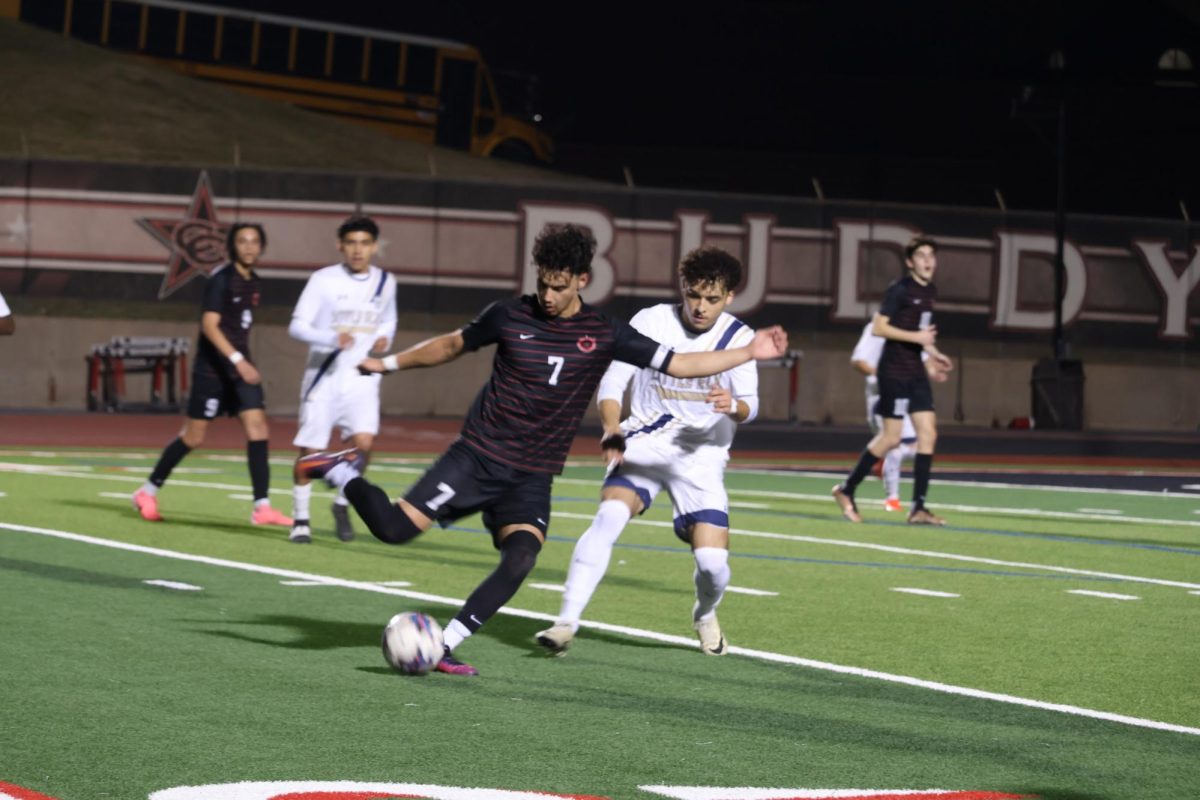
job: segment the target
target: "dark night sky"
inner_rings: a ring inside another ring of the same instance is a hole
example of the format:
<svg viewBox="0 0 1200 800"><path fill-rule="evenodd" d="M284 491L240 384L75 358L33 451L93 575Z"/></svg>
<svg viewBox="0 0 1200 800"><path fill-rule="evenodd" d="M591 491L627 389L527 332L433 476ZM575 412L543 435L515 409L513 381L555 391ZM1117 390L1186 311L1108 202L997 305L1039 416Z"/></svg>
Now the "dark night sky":
<svg viewBox="0 0 1200 800"><path fill-rule="evenodd" d="M646 2L485 4L454 0L422 4L275 0L211 0L224 5L456 39L478 45L493 70L519 70L540 77L540 109L558 142L560 168L618 181L626 164L639 184L813 196L813 176L830 197L994 206L997 187L1013 208L1054 208L1055 112L1060 80L1066 83L1068 196L1070 210L1179 217L1181 199L1200 217L1200 88L1158 87L1157 59L1167 48L1180 47L1200 64L1200 10L1186 0L1096 3L1019 0L988 4L927 0L900 2ZM1054 73L1046 67L1052 51L1063 52L1067 69Z"/></svg>

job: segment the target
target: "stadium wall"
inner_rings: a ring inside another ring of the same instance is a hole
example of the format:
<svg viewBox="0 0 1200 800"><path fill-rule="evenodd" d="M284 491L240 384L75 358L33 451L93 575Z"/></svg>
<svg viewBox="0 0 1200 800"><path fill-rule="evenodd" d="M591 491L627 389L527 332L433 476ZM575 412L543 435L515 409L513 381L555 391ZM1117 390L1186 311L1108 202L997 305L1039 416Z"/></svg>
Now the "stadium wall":
<svg viewBox="0 0 1200 800"><path fill-rule="evenodd" d="M358 209L377 218L383 230L379 263L397 274L404 343L455 327L492 300L530 289L533 277L528 255L534 234L548 221L573 221L591 226L601 243L589 299L627 317L643 305L674 298L673 267L681 253L702 243L721 245L739 256L748 268L734 310L753 326L782 323L803 355L796 403L790 405L786 370L763 370L765 415L818 423L852 424L861 419L861 381L848 365L849 351L883 290L902 271L901 243L918 230L940 241L938 324L942 348L961 361L959 376L935 389L943 424L998 425L1030 414L1030 376L1035 360L1050 354L1053 219L1044 214L617 188L529 186L388 176L210 168L204 176L195 168L12 160L0 162L0 289L19 316L18 336L0 344L0 365L8 379L0 389L0 406L82 408L86 387L83 359L92 346L118 335L195 336L204 275L220 258L223 226L234 220L262 221L270 241L263 265L264 304L254 339L273 413L294 413L304 350L285 336L286 317L311 270L337 260L333 232L342 218ZM1196 328L1200 309L1198 228L1180 221L1079 217L1068 219L1065 328L1075 356L1085 361L1085 423L1096 429L1195 430L1200 423ZM411 373L386 382L387 413L460 415L488 373L490 356L482 354L433 371ZM130 396L138 395L138 378L130 378Z"/></svg>

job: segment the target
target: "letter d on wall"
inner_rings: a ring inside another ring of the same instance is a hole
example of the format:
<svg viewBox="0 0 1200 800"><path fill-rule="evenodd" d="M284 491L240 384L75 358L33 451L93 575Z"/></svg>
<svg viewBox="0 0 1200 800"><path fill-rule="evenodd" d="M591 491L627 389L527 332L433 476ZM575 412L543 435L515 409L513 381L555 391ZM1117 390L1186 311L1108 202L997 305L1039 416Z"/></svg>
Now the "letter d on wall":
<svg viewBox="0 0 1200 800"><path fill-rule="evenodd" d="M1049 331L1054 325L1053 297L1046 297L1047 310L1023 310L1018 308L1020 261L1022 253L1045 253L1053 257L1055 250L1055 238L1048 234L1005 232L996 232L999 243L997 262L997 279L992 322L994 327L1011 329ZM1062 315L1064 325L1075 318L1081 309L1086 290L1087 278L1085 263L1079 250L1069 242L1064 242L1064 293Z"/></svg>

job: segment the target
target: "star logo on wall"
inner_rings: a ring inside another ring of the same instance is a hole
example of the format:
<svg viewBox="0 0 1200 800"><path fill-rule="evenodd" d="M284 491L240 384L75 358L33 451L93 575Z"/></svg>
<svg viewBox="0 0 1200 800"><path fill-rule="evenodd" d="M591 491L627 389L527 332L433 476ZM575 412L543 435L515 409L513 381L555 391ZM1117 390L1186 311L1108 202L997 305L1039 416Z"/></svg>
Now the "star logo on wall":
<svg viewBox="0 0 1200 800"><path fill-rule="evenodd" d="M197 185L183 219L138 218L137 223L170 251L171 256L164 279L158 294L159 299L165 298L199 275L207 277L219 266L227 261L226 240L229 225L220 223L213 202L210 182L206 172L201 172Z"/></svg>

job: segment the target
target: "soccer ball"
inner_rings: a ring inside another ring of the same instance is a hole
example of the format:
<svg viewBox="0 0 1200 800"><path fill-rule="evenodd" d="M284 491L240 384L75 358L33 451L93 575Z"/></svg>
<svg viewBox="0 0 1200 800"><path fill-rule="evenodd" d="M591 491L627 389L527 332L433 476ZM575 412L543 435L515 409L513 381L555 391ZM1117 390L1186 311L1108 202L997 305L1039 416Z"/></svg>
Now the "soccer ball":
<svg viewBox="0 0 1200 800"><path fill-rule="evenodd" d="M402 612L392 617L383 631L381 644L384 658L395 669L405 674L418 675L428 673L443 657L443 632L437 621L425 614L417 612Z"/></svg>

